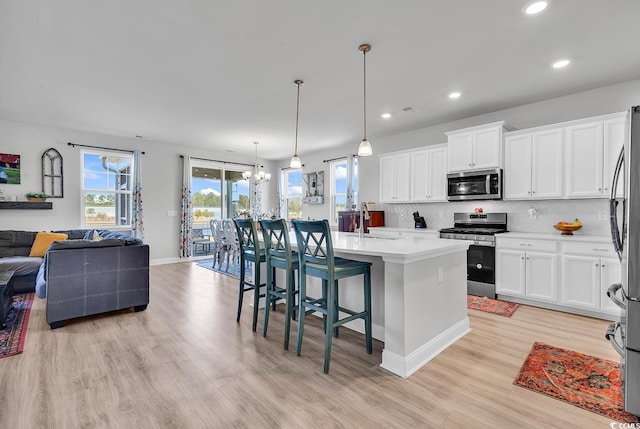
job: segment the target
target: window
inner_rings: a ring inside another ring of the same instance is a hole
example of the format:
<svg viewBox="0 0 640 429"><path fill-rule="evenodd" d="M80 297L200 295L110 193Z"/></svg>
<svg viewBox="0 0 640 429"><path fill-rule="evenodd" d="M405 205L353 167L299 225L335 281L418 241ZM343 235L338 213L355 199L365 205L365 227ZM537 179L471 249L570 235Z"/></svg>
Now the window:
<svg viewBox="0 0 640 429"><path fill-rule="evenodd" d="M87 151L82 151L82 193L81 197L82 207L82 226L90 228L99 227L114 227L125 226L130 229L134 163L133 165L133 153L98 151Z"/></svg>
<svg viewBox="0 0 640 429"><path fill-rule="evenodd" d="M349 157L335 160L330 163L330 179L331 183L330 190L331 212L331 225L338 225L338 211L352 210L357 205L358 197L358 157Z"/></svg>
<svg viewBox="0 0 640 429"><path fill-rule="evenodd" d="M302 173L301 169L283 169L281 173L281 193L283 197L284 206L283 208L284 212L283 215L287 220L298 219L302 219Z"/></svg>

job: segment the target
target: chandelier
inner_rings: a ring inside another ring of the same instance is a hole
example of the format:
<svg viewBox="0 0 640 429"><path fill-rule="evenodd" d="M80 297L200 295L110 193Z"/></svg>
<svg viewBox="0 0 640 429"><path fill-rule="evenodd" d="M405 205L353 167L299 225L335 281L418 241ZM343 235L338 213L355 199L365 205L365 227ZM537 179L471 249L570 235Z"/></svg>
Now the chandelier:
<svg viewBox="0 0 640 429"><path fill-rule="evenodd" d="M256 185L269 181L271 177L271 173L267 173L263 170L259 168L258 157L258 146L259 142L254 142L255 148L255 158L254 171L248 170L243 172L242 175L243 179L247 180L252 179L253 183Z"/></svg>

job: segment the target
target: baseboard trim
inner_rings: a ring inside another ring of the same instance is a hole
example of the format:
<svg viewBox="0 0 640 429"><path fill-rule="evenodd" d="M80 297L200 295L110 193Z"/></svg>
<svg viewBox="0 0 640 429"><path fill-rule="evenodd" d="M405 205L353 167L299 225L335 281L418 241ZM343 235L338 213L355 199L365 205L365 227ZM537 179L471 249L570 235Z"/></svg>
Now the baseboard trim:
<svg viewBox="0 0 640 429"><path fill-rule="evenodd" d="M448 329L405 357L393 352L387 350L383 350L381 367L391 372L404 378L408 378L410 376L447 348L465 335L470 332L470 323L468 317L465 318L452 326Z"/></svg>

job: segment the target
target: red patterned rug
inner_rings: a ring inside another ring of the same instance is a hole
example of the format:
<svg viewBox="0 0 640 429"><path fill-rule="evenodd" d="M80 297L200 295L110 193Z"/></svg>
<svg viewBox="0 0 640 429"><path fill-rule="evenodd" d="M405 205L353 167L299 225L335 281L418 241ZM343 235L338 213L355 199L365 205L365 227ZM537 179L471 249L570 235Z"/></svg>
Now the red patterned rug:
<svg viewBox="0 0 640 429"><path fill-rule="evenodd" d="M623 410L619 363L536 342L515 380L514 384L552 397L623 423L635 423L640 421L637 417Z"/></svg>
<svg viewBox="0 0 640 429"><path fill-rule="evenodd" d="M471 295L467 295L467 308L495 314L507 317L511 317L516 310L520 305L520 304L497 300L491 299L487 297L482 297Z"/></svg>
<svg viewBox="0 0 640 429"><path fill-rule="evenodd" d="M29 318L34 297L34 293L26 293L24 294L18 294L13 296L13 305L7 315L5 328L0 330L0 359L21 353L23 350Z"/></svg>

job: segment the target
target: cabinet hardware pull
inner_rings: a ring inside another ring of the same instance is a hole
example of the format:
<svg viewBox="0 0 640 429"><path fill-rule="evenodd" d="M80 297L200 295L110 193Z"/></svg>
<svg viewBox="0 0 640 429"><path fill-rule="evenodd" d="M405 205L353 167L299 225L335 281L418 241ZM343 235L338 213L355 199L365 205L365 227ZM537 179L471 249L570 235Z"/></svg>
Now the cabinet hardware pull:
<svg viewBox="0 0 640 429"><path fill-rule="evenodd" d="M597 267L600 265L597 263L595 263L595 266Z"/></svg>
<svg viewBox="0 0 640 429"><path fill-rule="evenodd" d="M595 248L592 250L597 251L603 252L607 252L610 250L606 249L603 249Z"/></svg>
<svg viewBox="0 0 640 429"><path fill-rule="evenodd" d="M601 268L602 266L603 268L607 266L605 264L601 264Z"/></svg>
<svg viewBox="0 0 640 429"><path fill-rule="evenodd" d="M602 188L598 188L598 191L602 191Z"/></svg>

